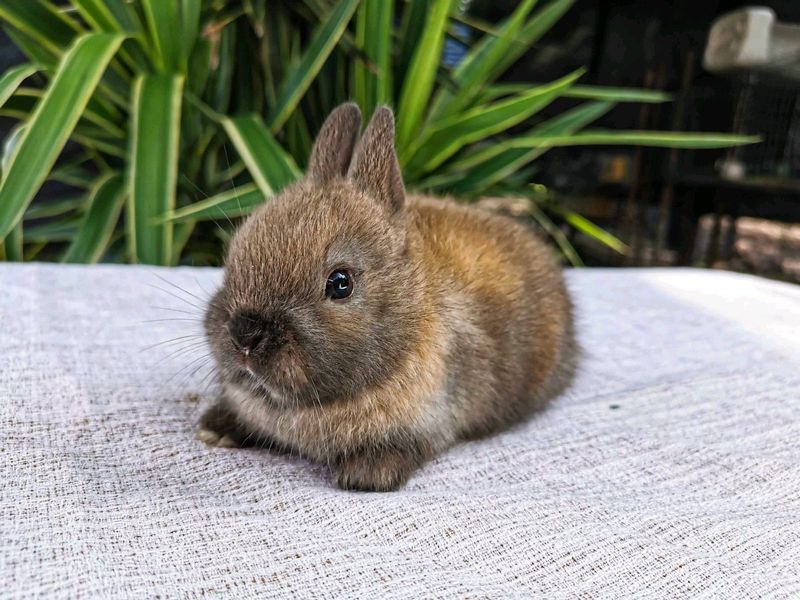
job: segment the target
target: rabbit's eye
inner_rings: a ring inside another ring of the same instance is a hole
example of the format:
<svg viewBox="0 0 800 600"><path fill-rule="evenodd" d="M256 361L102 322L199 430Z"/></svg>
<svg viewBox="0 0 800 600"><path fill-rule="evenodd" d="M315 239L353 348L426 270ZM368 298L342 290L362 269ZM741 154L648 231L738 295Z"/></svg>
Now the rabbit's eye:
<svg viewBox="0 0 800 600"><path fill-rule="evenodd" d="M349 297L352 293L354 284L352 275L350 271L346 269L336 269L328 276L326 284L326 297L335 300L343 299Z"/></svg>

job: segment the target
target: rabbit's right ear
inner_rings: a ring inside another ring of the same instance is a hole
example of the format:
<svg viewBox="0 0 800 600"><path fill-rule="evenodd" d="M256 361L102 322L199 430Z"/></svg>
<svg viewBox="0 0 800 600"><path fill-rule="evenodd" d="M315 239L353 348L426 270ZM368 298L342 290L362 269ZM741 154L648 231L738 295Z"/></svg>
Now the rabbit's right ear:
<svg viewBox="0 0 800 600"><path fill-rule="evenodd" d="M335 177L343 177L347 173L361 125L361 112L355 103L349 102L339 106L332 111L323 124L312 149L308 169L308 176L318 182L325 182Z"/></svg>
<svg viewBox="0 0 800 600"><path fill-rule="evenodd" d="M374 113L357 147L347 176L362 189L369 192L373 197L386 205L392 212L402 209L405 203L404 185L395 147L395 128L393 112L388 106L380 106Z"/></svg>

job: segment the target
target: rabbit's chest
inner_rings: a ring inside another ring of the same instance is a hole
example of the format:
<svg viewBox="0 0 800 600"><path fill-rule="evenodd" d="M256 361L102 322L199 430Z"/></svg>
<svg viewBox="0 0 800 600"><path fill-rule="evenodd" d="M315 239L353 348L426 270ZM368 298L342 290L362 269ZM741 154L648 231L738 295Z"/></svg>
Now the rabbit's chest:
<svg viewBox="0 0 800 600"><path fill-rule="evenodd" d="M321 461L333 460L344 453L406 433L430 435L433 430L449 430L447 417L440 410L445 404L441 397L444 392L440 386L419 385L417 380L417 386L403 386L404 395L391 388L382 388L345 402L289 408L274 406L262 397L241 386L231 383L225 384L224 391L229 403L243 422L263 436L279 444L293 449L313 459Z"/></svg>

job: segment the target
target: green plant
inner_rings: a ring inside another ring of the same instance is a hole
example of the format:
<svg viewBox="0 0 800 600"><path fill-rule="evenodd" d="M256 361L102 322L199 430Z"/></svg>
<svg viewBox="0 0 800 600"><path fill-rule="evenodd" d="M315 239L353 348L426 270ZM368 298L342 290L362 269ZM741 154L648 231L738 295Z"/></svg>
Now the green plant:
<svg viewBox="0 0 800 600"><path fill-rule="evenodd" d="M408 187L472 197L499 191L526 191L529 164L551 147L580 144L632 144L695 148L715 148L753 140L724 135L585 130L586 126L620 102L661 102L668 98L659 92L579 86L580 71L542 85L499 85L494 82L571 7L574 0L552 0L540 8L535 0L523 0L506 20L494 26L470 23L485 30L455 69L441 64L442 47L459 18L456 0L300 0L71 0L62 8L46 0L0 0L0 18L6 31L31 62L7 71L0 79L0 113L21 121L5 143L0 190L0 247L8 259L55 258L70 262L125 261L170 265L180 262L216 263L230 230L218 222L241 216L299 176L314 135L328 111L343 100L356 99L367 117L379 103L396 107L398 150ZM80 192L59 202L37 202L37 194L46 181L66 182ZM535 123L538 112L563 95L582 100L578 107ZM533 122L524 135L508 136L507 129Z"/></svg>

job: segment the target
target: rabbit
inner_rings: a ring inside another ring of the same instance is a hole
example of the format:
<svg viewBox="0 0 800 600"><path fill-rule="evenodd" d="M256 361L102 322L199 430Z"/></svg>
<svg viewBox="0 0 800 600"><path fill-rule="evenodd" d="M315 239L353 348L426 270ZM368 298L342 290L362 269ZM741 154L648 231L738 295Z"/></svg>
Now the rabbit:
<svg viewBox="0 0 800 600"><path fill-rule="evenodd" d="M223 283L210 302L204 321L220 384L220 397L199 421L198 437L211 446L234 447L257 444L295 453L330 466L340 489L388 492L402 487L416 469L457 442L478 438L514 426L567 386L576 363L571 302L558 265L547 246L522 222L444 199L420 195L406 195L394 143L394 113L387 107L378 107L359 141L362 114L353 102L337 107L327 118L312 149L306 178L288 187L249 216L232 237L226 257Z"/></svg>

